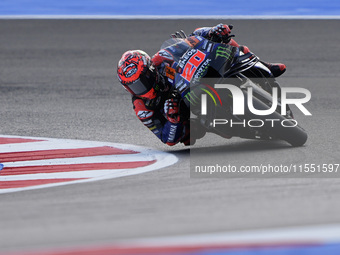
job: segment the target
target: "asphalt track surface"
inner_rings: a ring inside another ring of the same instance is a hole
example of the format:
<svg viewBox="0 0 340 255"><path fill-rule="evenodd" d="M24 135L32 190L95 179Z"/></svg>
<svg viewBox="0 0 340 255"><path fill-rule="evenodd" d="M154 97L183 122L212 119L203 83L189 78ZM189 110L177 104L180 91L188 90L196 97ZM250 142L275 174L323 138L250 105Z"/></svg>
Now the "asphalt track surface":
<svg viewBox="0 0 340 255"><path fill-rule="evenodd" d="M179 29L189 32L197 27L213 25L222 22L234 24L234 32L239 43L244 44L264 60L273 62L280 61L287 64L288 70L278 81L284 86L304 87L311 91L312 99L307 106L314 116L305 117L297 112L297 119L310 135L305 147L293 148L282 142L262 142L237 139L224 140L216 136L209 136L200 140L197 146L211 148L210 153L222 153L227 162L251 165L269 162L280 164L301 163L340 163L340 145L339 59L340 45L339 20L274 20L124 20L0 20L0 134L58 138L64 138L136 144L174 153L180 160L176 165L157 171L134 176L96 182L0 195L0 251L25 250L46 247L61 247L86 244L109 243L132 238L165 236L280 227L340 223L340 178L284 178L196 179L190 178L190 150L181 145L166 147L136 119L132 110L130 97L119 85L115 75L117 61L125 50L139 48L153 54L170 34Z"/></svg>

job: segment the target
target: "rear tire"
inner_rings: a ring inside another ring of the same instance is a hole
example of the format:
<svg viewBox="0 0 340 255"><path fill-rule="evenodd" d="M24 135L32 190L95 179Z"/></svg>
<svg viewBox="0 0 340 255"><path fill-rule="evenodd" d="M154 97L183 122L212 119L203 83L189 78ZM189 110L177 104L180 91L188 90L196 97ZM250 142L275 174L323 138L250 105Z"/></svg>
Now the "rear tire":
<svg viewBox="0 0 340 255"><path fill-rule="evenodd" d="M259 119L263 121L264 125L258 129L271 137L286 141L295 147L301 146L305 144L308 138L307 134L303 128L296 124L297 122L286 118L277 112L276 111L269 115L263 116L256 115L251 112L250 111L247 104L247 100L248 96L247 92L243 90L245 97L245 118L247 121L251 119ZM252 98L254 108L258 110L266 110L270 108L270 107L255 97ZM280 121L265 121L269 119L275 119ZM282 124L283 121L284 127Z"/></svg>

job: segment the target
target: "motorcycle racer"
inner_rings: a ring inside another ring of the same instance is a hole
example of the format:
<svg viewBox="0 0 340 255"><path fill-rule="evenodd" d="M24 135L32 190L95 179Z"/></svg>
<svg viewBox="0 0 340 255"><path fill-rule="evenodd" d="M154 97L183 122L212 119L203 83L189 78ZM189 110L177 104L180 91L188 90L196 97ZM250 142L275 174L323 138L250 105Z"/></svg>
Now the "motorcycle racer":
<svg viewBox="0 0 340 255"><path fill-rule="evenodd" d="M186 145L194 144L195 140L201 138L205 135L205 131L201 131L195 132L196 137L190 137L190 122L182 119L178 98L170 90L171 85L167 79L174 75L171 68L174 59L171 53L166 50L162 49L155 54L152 58L145 52L141 50L130 50L124 53L118 63L117 72L118 78L123 87L132 94L132 102L135 113L141 122L147 127L165 144L172 146L180 142ZM219 24L213 27L208 27L198 28L191 34L203 37L210 40L218 40L239 48L242 52L246 53L250 52L247 46L240 46L232 37L231 33L232 25ZM272 73L276 77L285 72L286 68L285 64L272 64L261 61Z"/></svg>

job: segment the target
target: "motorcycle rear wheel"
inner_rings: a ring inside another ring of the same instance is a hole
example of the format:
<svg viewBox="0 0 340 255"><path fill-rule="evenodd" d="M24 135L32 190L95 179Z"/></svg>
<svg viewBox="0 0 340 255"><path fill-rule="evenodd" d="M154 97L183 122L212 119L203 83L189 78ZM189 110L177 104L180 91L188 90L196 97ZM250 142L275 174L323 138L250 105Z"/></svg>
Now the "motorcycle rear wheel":
<svg viewBox="0 0 340 255"><path fill-rule="evenodd" d="M259 128L260 132L265 132L271 137L286 141L293 146L296 147L302 146L306 143L308 136L306 132L303 128L296 124L297 122L282 115L277 112L276 111L269 115L263 116L253 114L249 109L247 103L245 103L245 119L248 121L252 119L258 119L263 121L264 125ZM255 97L252 98L254 108L258 110L266 110L270 108L270 107ZM243 90L245 98L248 98L248 93ZM266 121L270 119L280 120L278 121ZM247 100L244 101L247 102ZM281 124L284 123L284 125Z"/></svg>

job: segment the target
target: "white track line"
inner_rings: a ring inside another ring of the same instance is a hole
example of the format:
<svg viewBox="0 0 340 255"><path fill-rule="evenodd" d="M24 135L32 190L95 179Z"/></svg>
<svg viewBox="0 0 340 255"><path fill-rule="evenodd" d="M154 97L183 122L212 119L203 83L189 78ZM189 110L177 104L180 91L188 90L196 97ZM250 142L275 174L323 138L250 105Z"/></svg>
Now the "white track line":
<svg viewBox="0 0 340 255"><path fill-rule="evenodd" d="M139 153L137 154L110 155L99 156L81 157L70 158L54 159L39 160L29 161L7 162L3 162L4 167L15 167L30 166L53 165L64 165L81 164L100 163L123 162L127 162L148 161L157 160L154 154L148 153Z"/></svg>
<svg viewBox="0 0 340 255"><path fill-rule="evenodd" d="M110 19L127 20L140 19L144 20L149 19L164 19L168 20L185 19L205 19L228 20L232 19L243 20L252 20L256 19L265 20L270 20L274 19L281 20L291 19L292 20L296 19L303 20L311 20L309 19L317 20L321 20L340 19L340 15L0 15L0 19Z"/></svg>
<svg viewBox="0 0 340 255"><path fill-rule="evenodd" d="M268 229L249 230L224 232L217 233L190 235L176 236L170 237L148 238L136 239L119 242L122 245L144 247L180 246L183 245L189 246L206 245L235 245L262 244L266 245L275 244L285 244L289 243L293 244L304 243L336 243L340 242L340 224L334 224L332 225L324 225L306 226L288 227Z"/></svg>
<svg viewBox="0 0 340 255"><path fill-rule="evenodd" d="M101 144L97 144L87 145L82 142L77 141L73 143L70 141L61 142L57 142L50 140L52 141L43 141L31 142L21 143L5 144L1 144L0 147L0 153L10 153L15 152L34 151L49 150L68 149L78 149L85 148L98 147L102 146Z"/></svg>
<svg viewBox="0 0 340 255"><path fill-rule="evenodd" d="M11 138L24 138L36 140L43 140L39 141L20 143L4 144L0 144L0 153L14 152L33 151L47 150L68 149L75 149L96 147L107 146L108 142L102 142L94 141L89 144L88 141L81 140L63 139L48 138L30 137L11 136L5 135L0 135L0 137ZM114 144L115 148L131 150L131 146L126 147L125 145L121 144Z"/></svg>

